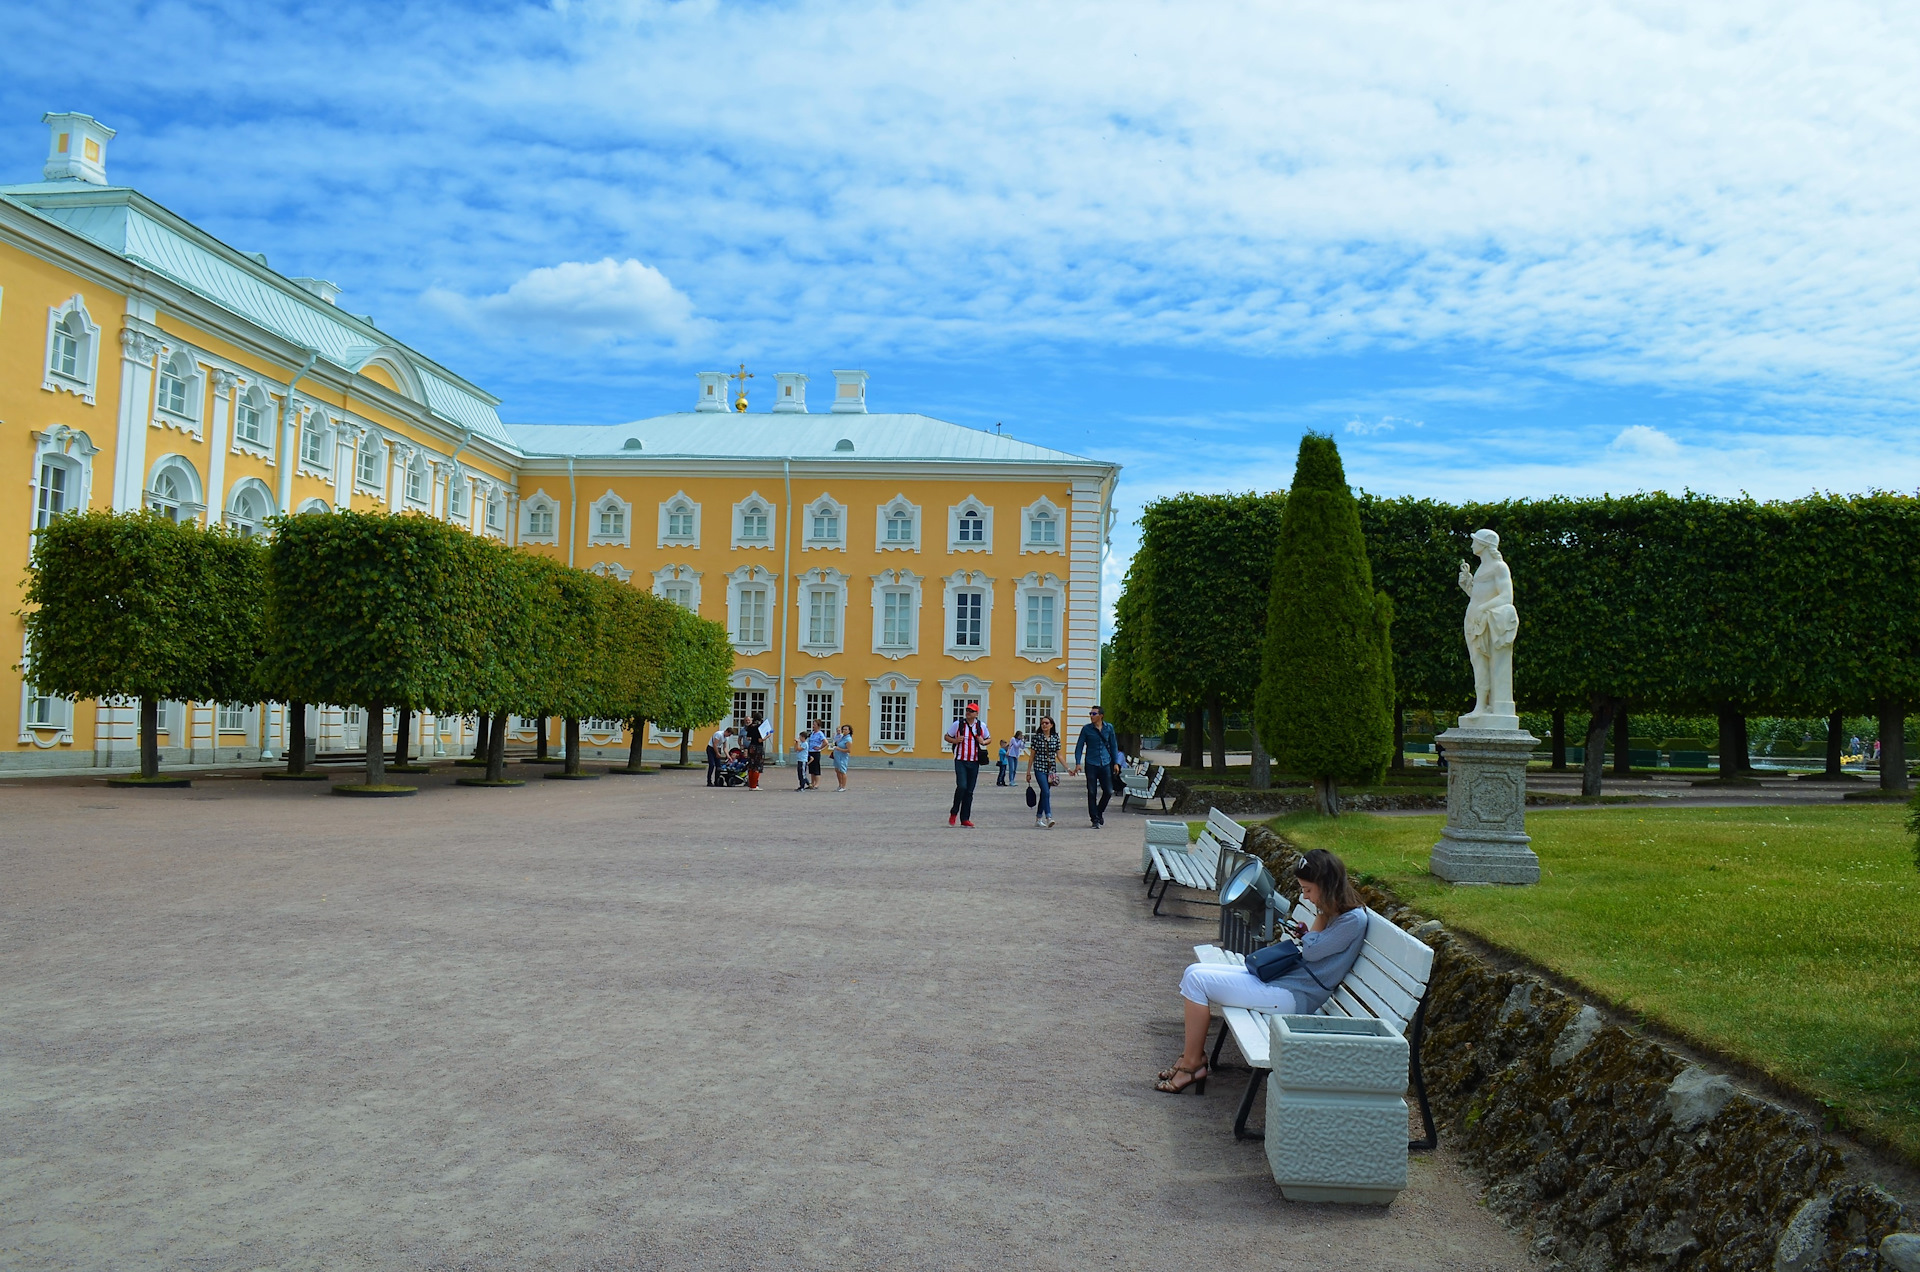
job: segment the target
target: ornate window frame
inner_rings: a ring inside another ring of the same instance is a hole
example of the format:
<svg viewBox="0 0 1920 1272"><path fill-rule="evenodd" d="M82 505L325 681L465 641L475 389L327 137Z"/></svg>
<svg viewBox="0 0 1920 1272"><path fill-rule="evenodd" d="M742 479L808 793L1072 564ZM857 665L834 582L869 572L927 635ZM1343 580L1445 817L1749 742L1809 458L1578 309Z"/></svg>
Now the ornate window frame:
<svg viewBox="0 0 1920 1272"><path fill-rule="evenodd" d="M40 749L50 749L73 741L74 700L35 693L31 680L31 660L29 643L22 636L21 691L18 742L31 744ZM51 703L48 721L36 723L32 719L33 703L42 700Z"/></svg>
<svg viewBox="0 0 1920 1272"><path fill-rule="evenodd" d="M824 492L804 505L802 524L802 549L846 551L850 533L849 507L836 500L828 493ZM816 514L826 514L834 517L838 533L832 538L817 537L813 532Z"/></svg>
<svg viewBox="0 0 1920 1272"><path fill-rule="evenodd" d="M100 327L92 320L81 294L77 293L61 305L49 307L42 389L73 394L89 405L96 405ZM76 353L75 375L69 376L57 369L55 337L62 331L76 336L80 346ZM75 333L66 320L71 316L79 317L79 332Z"/></svg>
<svg viewBox="0 0 1920 1272"><path fill-rule="evenodd" d="M1017 580L1015 585L1014 650L1016 656L1028 661L1040 663L1056 663L1065 661L1066 648L1064 639L1067 592L1066 582L1051 572L1044 574L1034 571ZM1054 600L1052 622L1053 647L1049 648L1030 648L1028 644L1028 603L1030 597L1050 597Z"/></svg>
<svg viewBox="0 0 1920 1272"><path fill-rule="evenodd" d="M823 671L814 671L793 677L793 690L788 710L791 721L791 737L799 732L805 720L804 705L808 693L831 693L834 705L832 724L835 731L845 719L845 678ZM823 756L823 763L830 757Z"/></svg>
<svg viewBox="0 0 1920 1272"><path fill-rule="evenodd" d="M312 513L328 513L332 511L332 506L323 499L315 497L306 500L298 506L297 513L301 515Z"/></svg>
<svg viewBox="0 0 1920 1272"><path fill-rule="evenodd" d="M256 477L244 477L234 483L226 496L222 518L223 524L241 527L248 535L262 535L266 533L268 520L275 515L276 508L273 493L264 481ZM242 495L255 495L260 501L261 511L257 516L249 518L241 517L236 510Z"/></svg>
<svg viewBox="0 0 1920 1272"><path fill-rule="evenodd" d="M752 668L737 668L730 677L729 682L731 691L759 692L764 694L768 712L772 711L778 699L779 682L775 676ZM743 729L750 722L746 719L739 719L732 716L731 701L727 721L735 727Z"/></svg>
<svg viewBox="0 0 1920 1272"><path fill-rule="evenodd" d="M473 509L476 490L472 475L456 463L448 479L446 497L446 518L449 522L471 530L473 523ZM463 505L456 509L456 503Z"/></svg>
<svg viewBox="0 0 1920 1272"><path fill-rule="evenodd" d="M184 474L187 491L177 499L181 521L191 520L202 521L207 510L204 492L205 488L197 469L188 457L177 453L168 453L157 458L150 467L142 498L142 507L151 507L153 501L161 497L157 493L158 479L165 472Z"/></svg>
<svg viewBox="0 0 1920 1272"><path fill-rule="evenodd" d="M736 653L748 656L770 652L774 649L774 636L779 616L778 575L761 565L742 565L728 575L727 600L728 635ZM762 641L744 642L740 640L739 616L740 594L747 587L762 588L766 597L766 630Z"/></svg>
<svg viewBox="0 0 1920 1272"><path fill-rule="evenodd" d="M872 634L872 652L893 660L918 654L920 628L923 615L923 577L905 569L894 569L871 576ZM885 597L891 593L911 595L911 612L908 643L901 645L884 644Z"/></svg>
<svg viewBox="0 0 1920 1272"><path fill-rule="evenodd" d="M776 548L779 532L775 517L778 507L775 503L760 496L756 489L732 507L732 538L731 547L736 550L764 549L771 551ZM756 509L766 514L768 535L764 540L743 538L742 531L745 512Z"/></svg>
<svg viewBox="0 0 1920 1272"><path fill-rule="evenodd" d="M948 552L974 552L991 553L994 539L994 508L970 493L966 498L948 508ZM959 535L963 514L969 510L976 511L982 523L983 539L979 542L961 542Z"/></svg>
<svg viewBox="0 0 1920 1272"><path fill-rule="evenodd" d="M277 417L274 397L258 379L238 386L233 396L233 424L230 432L229 451L235 454L251 454L270 459L273 454L274 421ZM261 436L258 440L242 436L240 429L240 411L243 405L255 409L261 428Z"/></svg>
<svg viewBox="0 0 1920 1272"><path fill-rule="evenodd" d="M963 661L971 661L991 655L992 646L991 635L995 580L976 570L960 570L942 579L944 622L942 640L943 653ZM955 645L956 625L956 596L963 591L979 591L983 593L981 620L981 645L977 647L964 647Z"/></svg>
<svg viewBox="0 0 1920 1272"><path fill-rule="evenodd" d="M483 483L476 481L476 492L481 504L481 533L489 537L505 540L508 521L507 501L504 493L496 483L490 480Z"/></svg>
<svg viewBox="0 0 1920 1272"><path fill-rule="evenodd" d="M558 501L541 487L521 501L518 541L522 543L533 543L557 546L559 542ZM551 515L551 523L544 533L533 530L533 517L541 511Z"/></svg>
<svg viewBox="0 0 1920 1272"><path fill-rule="evenodd" d="M921 547L922 527L922 512L920 507L912 502L903 491L876 508L876 551L904 551L919 552ZM887 539L888 522L899 512L905 512L911 523L910 539L904 542Z"/></svg>
<svg viewBox="0 0 1920 1272"><path fill-rule="evenodd" d="M1032 733L1026 720L1026 702L1033 698L1048 698L1053 703L1051 713L1054 720L1056 736L1060 735L1065 698L1065 685L1045 675L1035 675L1012 683L1013 693L1014 728L1031 737Z"/></svg>
<svg viewBox="0 0 1920 1272"><path fill-rule="evenodd" d="M697 614L700 608L702 572L687 565L667 564L652 573L653 585L651 590L654 595L666 599L664 588L670 584L684 584L690 586L688 611Z"/></svg>
<svg viewBox="0 0 1920 1272"><path fill-rule="evenodd" d="M869 750L889 754L909 754L913 752L917 729L917 703L919 679L893 672L869 680L869 731L866 745ZM882 695L900 695L906 697L905 740L886 740L882 738L881 721L881 699Z"/></svg>
<svg viewBox="0 0 1920 1272"><path fill-rule="evenodd" d="M419 447L407 446L398 491L402 503L407 507L425 509L430 507L432 499L433 475L424 453ZM413 488L417 478L420 493L416 494Z"/></svg>
<svg viewBox="0 0 1920 1272"><path fill-rule="evenodd" d="M797 579L795 620L798 627L797 651L815 657L826 657L844 652L846 645L849 576L832 567L816 567L800 574ZM817 593L832 595L836 609L835 629L832 641L816 642L811 637L811 610L813 597Z"/></svg>
<svg viewBox="0 0 1920 1272"><path fill-rule="evenodd" d="M1045 495L1020 510L1020 554L1034 553L1067 556L1068 536L1067 512ZM1032 535L1033 524L1037 515L1043 513L1050 517L1056 528L1056 540L1050 543L1034 539Z"/></svg>
<svg viewBox="0 0 1920 1272"><path fill-rule="evenodd" d="M330 482L334 481L334 470L338 457L337 422L321 407L299 403L295 408L299 421L295 442L297 474L317 477ZM309 455L308 439L311 435L317 442L317 456ZM334 435L331 457L329 447L329 434Z"/></svg>
<svg viewBox="0 0 1920 1272"><path fill-rule="evenodd" d="M588 506L588 546L609 546L632 547L633 505L610 488ZM619 513L619 529L613 532L602 531L601 516L612 512Z"/></svg>
<svg viewBox="0 0 1920 1272"><path fill-rule="evenodd" d="M701 524L701 504L681 490L659 504L658 519L657 547L683 546L697 550L700 546ZM692 533L688 535L674 535L669 532L670 518L675 511L690 511L692 516Z"/></svg>
<svg viewBox="0 0 1920 1272"><path fill-rule="evenodd" d="M383 493L385 479L383 450L388 446L387 440L378 430L364 426L356 429L356 438L352 485L354 489L375 494Z"/></svg>
<svg viewBox="0 0 1920 1272"><path fill-rule="evenodd" d="M980 719L992 734L991 713L991 680L967 673L940 681L941 693L938 716L939 720L938 728L941 751L950 754L953 747L944 734L954 719L951 704L955 698L964 698L978 702Z"/></svg>
<svg viewBox="0 0 1920 1272"><path fill-rule="evenodd" d="M153 404L150 422L153 427L173 429L199 440L202 436L202 422L205 411L207 372L193 349L185 346L173 347L163 346L154 370ZM160 386L164 378L178 379L184 386L184 410L177 411L161 403Z"/></svg>
<svg viewBox="0 0 1920 1272"><path fill-rule="evenodd" d="M59 514L85 509L91 506L93 458L99 452L86 433L62 424L56 424L44 430L33 432L34 446L29 474L30 496L28 513L30 531L37 531L41 496L41 477L43 466L53 463L65 470L70 477L63 492L67 502Z"/></svg>
<svg viewBox="0 0 1920 1272"><path fill-rule="evenodd" d="M589 572L604 578L612 578L621 582L630 582L634 571L615 562L599 561L589 568Z"/></svg>

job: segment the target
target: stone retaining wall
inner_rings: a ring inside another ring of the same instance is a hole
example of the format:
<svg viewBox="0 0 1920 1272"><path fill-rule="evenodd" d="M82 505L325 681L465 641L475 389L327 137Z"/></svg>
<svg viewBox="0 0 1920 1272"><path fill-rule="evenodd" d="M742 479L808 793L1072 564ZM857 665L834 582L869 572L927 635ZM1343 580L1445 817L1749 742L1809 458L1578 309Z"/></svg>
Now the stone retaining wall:
<svg viewBox="0 0 1920 1272"><path fill-rule="evenodd" d="M1444 929L1370 887L1367 903L1435 948L1421 1056L1428 1092L1445 1141L1485 1178L1489 1206L1535 1235L1534 1251L1551 1265L1586 1272L1653 1269L1711 1272L1920 1272L1920 1237L1897 1231L1908 1226L1903 1208L1882 1189L1843 1178L1844 1158L1804 1116L1746 1093L1650 1039L1604 1022L1595 1009L1532 976L1495 970ZM1265 859L1284 890L1293 893L1294 847L1265 827L1252 827L1245 846Z"/></svg>

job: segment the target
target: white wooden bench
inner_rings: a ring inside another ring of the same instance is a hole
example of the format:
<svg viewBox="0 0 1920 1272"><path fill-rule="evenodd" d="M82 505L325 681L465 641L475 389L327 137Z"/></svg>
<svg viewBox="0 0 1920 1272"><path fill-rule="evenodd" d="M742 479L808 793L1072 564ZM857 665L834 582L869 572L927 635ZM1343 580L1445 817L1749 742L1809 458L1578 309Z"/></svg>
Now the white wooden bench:
<svg viewBox="0 0 1920 1272"><path fill-rule="evenodd" d="M1316 1015L1379 1019L1409 1041L1411 1081L1421 1114L1425 1139L1409 1143L1410 1150L1431 1150L1438 1142L1420 1063L1426 994L1434 957L1432 949L1382 917L1369 911L1369 926L1357 964ZM1223 1023L1211 1054L1209 1069L1215 1066L1229 1032L1253 1073L1233 1124L1236 1137L1247 1138L1246 1124L1255 1100L1271 1070L1269 1013L1240 1008L1221 1008ZM1224 950L1215 944L1194 947L1198 962L1244 964L1244 955ZM1288 917L1310 926L1317 912L1303 897Z"/></svg>
<svg viewBox="0 0 1920 1272"><path fill-rule="evenodd" d="M1216 906L1218 891L1224 880L1219 876L1222 848L1239 849L1245 837L1245 828L1219 809L1212 809L1200 836L1184 852L1168 845L1154 844L1148 848L1149 863L1142 878L1155 902L1153 913L1157 915L1170 887L1175 886L1211 895L1194 900ZM1158 895L1154 891L1156 874L1158 878Z"/></svg>
<svg viewBox="0 0 1920 1272"><path fill-rule="evenodd" d="M1127 771L1122 778L1122 807L1124 812L1131 799L1139 799L1143 804L1156 797L1160 799L1162 807L1161 811L1165 812L1167 796L1161 792L1165 778L1164 766L1148 765L1144 771Z"/></svg>

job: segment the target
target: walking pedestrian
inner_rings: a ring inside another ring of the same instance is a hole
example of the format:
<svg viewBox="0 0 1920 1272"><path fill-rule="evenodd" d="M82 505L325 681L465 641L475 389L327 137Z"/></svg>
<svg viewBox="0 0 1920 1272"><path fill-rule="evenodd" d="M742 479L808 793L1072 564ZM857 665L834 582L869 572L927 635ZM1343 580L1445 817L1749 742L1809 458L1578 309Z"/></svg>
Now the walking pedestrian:
<svg viewBox="0 0 1920 1272"><path fill-rule="evenodd" d="M1119 748L1113 727L1105 722L1102 708L1097 705L1090 709L1088 723L1084 725L1076 741L1073 774L1081 773L1084 760L1089 815L1092 828L1103 828L1105 811L1112 797L1119 775Z"/></svg>
<svg viewBox="0 0 1920 1272"><path fill-rule="evenodd" d="M796 770L798 780L797 791L803 792L808 789L808 742L813 722L808 721L807 726L799 731L794 737Z"/></svg>
<svg viewBox="0 0 1920 1272"><path fill-rule="evenodd" d="M1016 730L1008 745L1007 781L1010 786L1018 780L1021 759L1027 749L1027 742L1021 731Z"/></svg>
<svg viewBox="0 0 1920 1272"><path fill-rule="evenodd" d="M832 759L836 775L837 783L836 793L845 792L848 788L848 779L853 732L851 725L843 723L833 742Z"/></svg>
<svg viewBox="0 0 1920 1272"><path fill-rule="evenodd" d="M1009 786L1011 782L1009 762L1009 743L1003 741L999 747L996 758L996 786Z"/></svg>
<svg viewBox="0 0 1920 1272"><path fill-rule="evenodd" d="M827 722L823 720L816 720L806 742L807 768L809 789L818 789L822 768L822 755L829 745L829 739L826 730Z"/></svg>
<svg viewBox="0 0 1920 1272"><path fill-rule="evenodd" d="M952 746L955 767L956 787L950 811L949 826L960 824L972 829L971 813L974 791L990 740L986 728L978 719L978 703L970 702L965 707L963 719L954 721L946 730L945 737Z"/></svg>
<svg viewBox="0 0 1920 1272"><path fill-rule="evenodd" d="M706 746L706 754L708 765L706 780L706 785L710 787L721 785L720 770L726 759L731 728L723 724L717 727Z"/></svg>
<svg viewBox="0 0 1920 1272"><path fill-rule="evenodd" d="M762 717L756 713L751 719L748 729L746 751L748 766L748 790L760 790L760 779L764 765L765 749Z"/></svg>
<svg viewBox="0 0 1920 1272"><path fill-rule="evenodd" d="M1028 778L1030 783L1037 783L1036 827L1051 829L1055 826L1051 810L1051 790L1055 779L1060 743L1051 715L1042 715L1028 750Z"/></svg>

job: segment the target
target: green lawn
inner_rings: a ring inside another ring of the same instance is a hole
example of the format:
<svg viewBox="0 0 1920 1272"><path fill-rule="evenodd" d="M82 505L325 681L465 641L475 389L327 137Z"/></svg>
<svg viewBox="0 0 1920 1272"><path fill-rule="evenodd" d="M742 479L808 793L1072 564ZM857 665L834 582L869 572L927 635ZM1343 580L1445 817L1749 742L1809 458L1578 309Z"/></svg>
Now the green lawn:
<svg viewBox="0 0 1920 1272"><path fill-rule="evenodd" d="M1686 1037L1697 1039L1824 1101L1840 1119L1880 1136L1920 1163L1920 882L1900 805L1709 809L1616 808L1534 813L1527 822L1544 873L1533 888L1452 887L1427 873L1427 860L1444 818L1350 814L1335 821L1301 814L1275 819L1272 828L1302 846L1328 848L1423 912L1538 962Z"/></svg>

